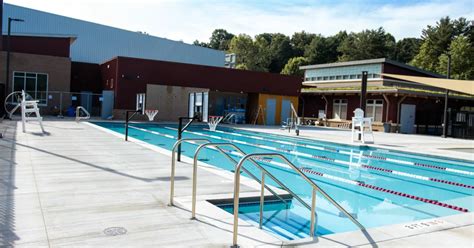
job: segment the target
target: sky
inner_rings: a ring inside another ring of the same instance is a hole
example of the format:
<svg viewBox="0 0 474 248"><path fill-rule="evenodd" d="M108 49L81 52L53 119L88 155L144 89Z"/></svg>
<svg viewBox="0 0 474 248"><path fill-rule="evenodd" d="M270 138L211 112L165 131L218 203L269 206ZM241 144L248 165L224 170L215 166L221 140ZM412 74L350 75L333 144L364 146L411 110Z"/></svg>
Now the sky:
<svg viewBox="0 0 474 248"><path fill-rule="evenodd" d="M192 43L195 39L207 42L213 30L221 27L234 34L244 33L253 36L260 33L282 33L290 36L295 32L303 31L311 33L317 33L327 36L332 35L342 30L353 32L382 27L393 35L397 40L408 37L420 37L422 29L429 25L435 25L440 18L448 15L452 18L465 17L469 20L474 20L474 0L406 0L392 1L370 0L220 0L39 0L4 0L4 2L75 18L129 30L145 32L155 36Z"/></svg>

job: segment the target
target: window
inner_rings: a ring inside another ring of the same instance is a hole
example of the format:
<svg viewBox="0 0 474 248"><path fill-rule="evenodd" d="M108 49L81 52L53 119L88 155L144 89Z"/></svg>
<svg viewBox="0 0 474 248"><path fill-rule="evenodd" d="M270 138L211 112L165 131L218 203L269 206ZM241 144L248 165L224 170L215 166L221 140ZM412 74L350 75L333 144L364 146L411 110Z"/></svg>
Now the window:
<svg viewBox="0 0 474 248"><path fill-rule="evenodd" d="M373 117L374 121L377 122L382 122L383 108L383 100L381 100L369 99L368 101L367 99L366 112L366 117Z"/></svg>
<svg viewBox="0 0 474 248"><path fill-rule="evenodd" d="M333 104L333 119L337 119L346 120L347 118L347 99L334 99Z"/></svg>
<svg viewBox="0 0 474 248"><path fill-rule="evenodd" d="M34 98L34 99L39 101L39 104L46 105L47 103L48 79L48 75L40 73L20 72L14 72L13 79L13 91L19 91L23 90Z"/></svg>
<svg viewBox="0 0 474 248"><path fill-rule="evenodd" d="M334 80L335 78L335 76L329 76L329 80Z"/></svg>
<svg viewBox="0 0 474 248"><path fill-rule="evenodd" d="M317 80L320 81L322 80L322 77L317 77Z"/></svg>
<svg viewBox="0 0 474 248"><path fill-rule="evenodd" d="M343 79L349 79L349 75L343 75Z"/></svg>

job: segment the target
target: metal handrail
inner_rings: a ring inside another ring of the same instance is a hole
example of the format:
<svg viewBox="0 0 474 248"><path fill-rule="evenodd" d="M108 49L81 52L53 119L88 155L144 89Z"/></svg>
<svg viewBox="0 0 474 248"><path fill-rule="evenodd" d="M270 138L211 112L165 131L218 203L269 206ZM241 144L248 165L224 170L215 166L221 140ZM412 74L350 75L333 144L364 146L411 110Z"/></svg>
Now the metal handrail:
<svg viewBox="0 0 474 248"><path fill-rule="evenodd" d="M84 119L90 119L90 114L85 108L81 106L77 106L76 111L76 120L77 122ZM81 110L87 115L85 116L80 116L80 110Z"/></svg>
<svg viewBox="0 0 474 248"><path fill-rule="evenodd" d="M172 162L171 171L170 184L171 182L170 189L170 197L169 206L173 206L175 177L176 157L176 149L184 142L195 141L199 141L210 142L206 144L210 144L211 140L204 138L189 138L185 139L181 139L177 141L174 145L172 149ZM271 193L286 204L288 207L289 203L281 197L269 187L265 185L265 188ZM237 161L224 152L220 147L216 147L217 150L237 165L238 161ZM251 177L259 183L262 183L257 177L245 168L242 168L244 172L245 172ZM242 156L247 155L241 149L234 145L230 143L225 143L225 145L230 146L237 150L238 152L242 153ZM195 206L195 196L192 204ZM192 218L195 218L195 212L194 210ZM193 173L193 178L194 182L194 176L198 173ZM198 146L196 153L200 150ZM193 189L193 195L195 192ZM195 207L192 208L195 209Z"/></svg>
<svg viewBox="0 0 474 248"><path fill-rule="evenodd" d="M358 221L323 190L318 186L310 179L298 168L284 156L280 154L276 153L252 153L244 156L238 163L235 171L234 178L234 213L233 236L233 247L238 247L237 243L238 231L239 200L240 188L240 171L243 165L246 160L250 160L255 157L277 157L281 159L300 175L304 180L312 186L312 196L311 213L310 232L310 236L314 238L315 226L316 200L316 192L318 191L330 202L343 213L355 224L362 230L365 230L365 227ZM262 212L262 206L263 202L262 201L260 207Z"/></svg>
<svg viewBox="0 0 474 248"><path fill-rule="evenodd" d="M247 155L246 153L234 144L226 142L222 143L206 143L201 145L196 149L194 157L193 166L193 183L192 206L192 218L195 218L196 211L197 177L197 164L199 152L204 148L210 146L214 146L220 152L237 165L238 161L235 160L222 150L219 146L229 146L241 153L243 157ZM255 160L251 159L250 160L256 167L262 171L262 178L261 180L254 175L247 169L242 166L242 170L251 176L255 180L259 183L271 193L278 198L288 206L288 202L282 198L280 196L264 183L264 176L266 175L270 177L274 181L286 191L294 198L298 200L305 207L310 210L311 208L308 204L295 193L280 181L276 178L264 168L258 164Z"/></svg>
<svg viewBox="0 0 474 248"><path fill-rule="evenodd" d="M208 139L202 138L188 138L184 139L178 139L175 143L172 149L172 162L171 169L170 184L171 182L170 189L170 197L169 206L173 206L174 190L175 173L176 159L176 151L177 147L181 145L181 143L191 141L197 141L212 142Z"/></svg>

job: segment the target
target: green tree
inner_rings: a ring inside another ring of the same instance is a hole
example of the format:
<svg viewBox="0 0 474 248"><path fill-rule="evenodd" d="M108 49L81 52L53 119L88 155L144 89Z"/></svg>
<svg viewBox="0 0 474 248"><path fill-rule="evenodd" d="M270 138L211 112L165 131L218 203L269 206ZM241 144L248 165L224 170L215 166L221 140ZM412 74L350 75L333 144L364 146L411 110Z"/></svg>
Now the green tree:
<svg viewBox="0 0 474 248"><path fill-rule="evenodd" d="M451 78L465 80L474 80L474 47L467 36L459 36L450 43L449 49L449 53L451 57ZM443 74L447 74L447 68L448 58L447 54L442 54L439 58L439 64L436 72Z"/></svg>
<svg viewBox="0 0 474 248"><path fill-rule="evenodd" d="M305 65L309 64L309 62L307 58L303 57L299 56L301 57L294 57L290 59L281 72L281 74L287 75L302 76L303 76L304 73L303 70L300 70L299 67Z"/></svg>
<svg viewBox="0 0 474 248"><path fill-rule="evenodd" d="M443 17L436 24L436 26L432 26L428 25L427 28L422 31L422 36L423 42L418 53L411 62L412 65L430 71L436 72L439 67L439 58L442 54L446 53L453 39L461 35L467 35L468 37L472 37L472 25L464 18L460 18L456 20L452 20L448 17Z"/></svg>
<svg viewBox="0 0 474 248"><path fill-rule="evenodd" d="M208 45L210 48L225 51L229 50L229 46L230 42L234 36L233 34L228 32L224 29L215 29L212 34Z"/></svg>
<svg viewBox="0 0 474 248"><path fill-rule="evenodd" d="M386 33L384 29L380 27L379 29L373 30L365 30L361 32L357 33L351 32L341 43L338 48L338 50L341 54L338 61L345 61L358 60L380 58L384 57L387 58L393 58L395 49L395 39L390 33Z"/></svg>
<svg viewBox="0 0 474 248"><path fill-rule="evenodd" d="M403 63L407 63L413 60L413 59L418 53L420 49L421 43L422 45L422 40L417 38L405 38L401 40L400 40L396 43L396 47L394 59L398 61Z"/></svg>
<svg viewBox="0 0 474 248"><path fill-rule="evenodd" d="M232 39L229 46L229 51L236 54L236 58L237 68L250 70L257 71L268 71L268 67L270 63L269 56L266 54L267 52L268 43L264 39L260 38L255 41L249 36L244 34L240 34Z"/></svg>
<svg viewBox="0 0 474 248"><path fill-rule="evenodd" d="M283 34L277 33L264 33L256 36L255 39L257 44L261 51L260 56L266 56L263 60L269 60L270 62L268 69L269 72L279 73L288 61L293 55L293 51L289 37Z"/></svg>
<svg viewBox="0 0 474 248"><path fill-rule="evenodd" d="M302 32L295 32L292 36L290 40L290 43L292 47L293 51L293 55L298 57L299 56L303 56L307 48L311 42L316 36L315 34L306 33L305 31L300 31Z"/></svg>
<svg viewBox="0 0 474 248"><path fill-rule="evenodd" d="M328 39L320 35L316 35L309 45L306 50L304 55L308 59L309 63L314 64L319 64L326 63L331 60L330 59L331 49L329 44Z"/></svg>
<svg viewBox="0 0 474 248"><path fill-rule="evenodd" d="M193 43L193 45L197 46L206 47L208 48L209 46L208 44L204 42L200 42L199 40L195 40Z"/></svg>

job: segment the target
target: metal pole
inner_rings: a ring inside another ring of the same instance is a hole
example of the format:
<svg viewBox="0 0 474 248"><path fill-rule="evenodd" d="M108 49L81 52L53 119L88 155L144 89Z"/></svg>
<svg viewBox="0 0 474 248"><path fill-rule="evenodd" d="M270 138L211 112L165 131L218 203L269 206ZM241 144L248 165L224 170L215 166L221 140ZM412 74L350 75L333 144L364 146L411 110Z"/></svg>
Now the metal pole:
<svg viewBox="0 0 474 248"><path fill-rule="evenodd" d="M259 224L259 228L262 229L263 217L264 204L264 200L265 182L265 174L262 170L261 184L261 188L260 203L260 209Z"/></svg>
<svg viewBox="0 0 474 248"><path fill-rule="evenodd" d="M236 169L234 175L234 204L233 233L233 243L232 247L237 248L235 247L239 247L237 243L238 235L238 223L239 207L239 203L240 183L240 170L241 164L246 160L242 159L236 167Z"/></svg>
<svg viewBox="0 0 474 248"><path fill-rule="evenodd" d="M178 140L181 140L182 138L182 120L183 120L180 116L179 120L178 129ZM177 160L180 161L181 161L181 144L180 143L178 147L178 151Z"/></svg>
<svg viewBox="0 0 474 248"><path fill-rule="evenodd" d="M129 111L126 111L126 115L125 130L125 141L128 141L128 129L129 115Z"/></svg>
<svg viewBox="0 0 474 248"><path fill-rule="evenodd" d="M63 118L62 110L63 108L62 104L63 92L60 92L60 97L59 95L60 99L59 113L58 117L60 118Z"/></svg>
<svg viewBox="0 0 474 248"><path fill-rule="evenodd" d="M10 42L11 30L11 26L12 18L8 18L7 27L7 42L6 47L7 51L6 60L6 69L5 86L4 99L6 99L7 94L8 96L9 88L9 79L10 61Z"/></svg>
<svg viewBox="0 0 474 248"><path fill-rule="evenodd" d="M312 196L311 213L310 230L310 237L314 237L315 229L315 224L316 206L316 188L313 187L312 192Z"/></svg>
<svg viewBox="0 0 474 248"><path fill-rule="evenodd" d="M367 86L367 82L368 72L366 71L362 71L362 78L361 87L360 106L360 110L361 108L364 112L364 118L366 115L365 113L366 109L366 102ZM358 140L361 140L361 133L359 133L358 138ZM360 128L362 129L362 127ZM364 130L360 130L362 131Z"/></svg>
<svg viewBox="0 0 474 248"><path fill-rule="evenodd" d="M448 116L448 104L449 90L446 90L445 95L445 102L443 120L443 132L442 136L443 138L447 138L448 132L448 127L449 123ZM447 79L450 79L451 63L451 57L449 53L448 55L447 74Z"/></svg>

